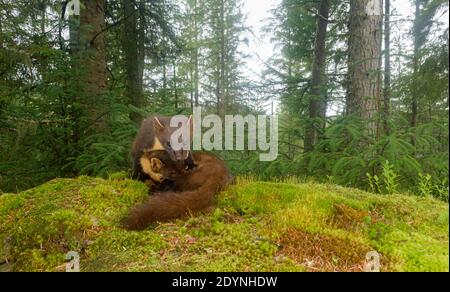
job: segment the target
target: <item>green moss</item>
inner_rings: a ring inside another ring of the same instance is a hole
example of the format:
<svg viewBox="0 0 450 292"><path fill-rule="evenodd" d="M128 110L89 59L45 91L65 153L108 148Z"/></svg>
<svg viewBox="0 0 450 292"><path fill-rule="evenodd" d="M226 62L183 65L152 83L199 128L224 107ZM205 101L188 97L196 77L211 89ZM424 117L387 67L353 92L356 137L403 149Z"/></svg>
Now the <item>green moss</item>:
<svg viewBox="0 0 450 292"><path fill-rule="evenodd" d="M238 179L238 183L219 196L215 210L207 214L157 225L141 232L131 232L121 229L119 222L131 206L146 199L149 191L144 184L129 179L126 173L112 174L107 180L83 176L76 179L57 179L25 192L0 196L0 257L6 257L15 271L57 271L65 269L65 254L70 251L79 252L81 259L80 267L84 271L330 271L362 271L367 251L378 251L381 255L382 271L448 271L449 216L447 204L428 198L420 198L401 195L383 196L331 185L290 182L269 183Z"/></svg>
<svg viewBox="0 0 450 292"><path fill-rule="evenodd" d="M24 196L19 196L12 194L7 194L0 196L0 216L5 215L12 211L21 207L22 207L26 200L25 200Z"/></svg>
<svg viewBox="0 0 450 292"><path fill-rule="evenodd" d="M124 179L122 180L130 178L130 175L126 172L122 171L124 172L120 172L112 173L113 174L109 175L109 179L112 180L119 180Z"/></svg>

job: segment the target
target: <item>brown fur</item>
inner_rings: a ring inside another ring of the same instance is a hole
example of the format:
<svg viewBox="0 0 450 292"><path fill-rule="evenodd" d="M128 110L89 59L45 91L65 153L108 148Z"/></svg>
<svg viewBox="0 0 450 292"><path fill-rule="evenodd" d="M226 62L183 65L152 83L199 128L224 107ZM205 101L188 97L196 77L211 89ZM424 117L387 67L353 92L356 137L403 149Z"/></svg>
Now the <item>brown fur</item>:
<svg viewBox="0 0 450 292"><path fill-rule="evenodd" d="M178 177L188 174L190 169L184 161L172 161L165 151L147 151L140 157L140 163L142 167L142 171L150 178L144 181L152 192L158 192L172 190L176 190L175 181Z"/></svg>
<svg viewBox="0 0 450 292"><path fill-rule="evenodd" d="M159 192L155 193L143 204L136 206L130 211L129 215L123 222L126 228L132 230L141 230L145 228L150 224L154 222L160 222L183 217L195 212L203 210L213 204L215 194L226 187L232 181L232 177L224 162L212 155L204 153L194 153L193 156L196 167L192 170L186 171L176 165L165 165L172 169L172 178L174 183L172 191Z"/></svg>
<svg viewBox="0 0 450 292"><path fill-rule="evenodd" d="M133 178L145 181L149 179L154 173L149 174L143 171L140 159L147 153L154 151L166 151L171 160L176 161L184 161L190 168L192 165L192 157L190 151L184 150L175 151L171 148L170 141L171 136L178 128L174 127L170 127L170 123L171 117L161 116L151 116L143 121L136 137L133 142L131 152L133 160ZM189 124L192 130L192 123Z"/></svg>

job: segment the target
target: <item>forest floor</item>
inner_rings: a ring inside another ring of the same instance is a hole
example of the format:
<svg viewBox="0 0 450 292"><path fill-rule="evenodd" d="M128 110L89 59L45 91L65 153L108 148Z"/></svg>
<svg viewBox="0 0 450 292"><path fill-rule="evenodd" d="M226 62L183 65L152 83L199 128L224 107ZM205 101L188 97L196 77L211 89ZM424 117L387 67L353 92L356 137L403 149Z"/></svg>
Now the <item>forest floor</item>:
<svg viewBox="0 0 450 292"><path fill-rule="evenodd" d="M402 195L376 195L355 189L312 183L300 183L293 180L278 183L260 182L249 179L238 179L237 183L219 196L216 208L211 213L149 227L146 231L132 232L122 229L119 223L130 207L148 197L146 185L128 179L122 174L115 174L108 179L94 178L83 176L76 179L56 179L40 186L18 194L0 195L0 270L29 271L65 271L65 254L70 251L79 252L81 271L363 271L367 253L373 251L380 253L381 271L449 271L449 205L434 199Z"/></svg>

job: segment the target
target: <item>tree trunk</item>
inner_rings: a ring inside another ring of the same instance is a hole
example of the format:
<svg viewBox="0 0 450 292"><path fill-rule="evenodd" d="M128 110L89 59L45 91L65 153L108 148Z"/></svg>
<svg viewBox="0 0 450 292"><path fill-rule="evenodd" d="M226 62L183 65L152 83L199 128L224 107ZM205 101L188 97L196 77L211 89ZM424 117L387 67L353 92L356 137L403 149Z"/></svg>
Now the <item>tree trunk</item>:
<svg viewBox="0 0 450 292"><path fill-rule="evenodd" d="M163 89L162 98L164 102L167 102L167 72L166 59L164 56L162 59L162 63L163 69L162 67L163 73L162 71L163 77Z"/></svg>
<svg viewBox="0 0 450 292"><path fill-rule="evenodd" d="M222 102L221 110L222 112L221 116L225 115L227 111L228 102L227 97L225 94L225 86L226 88L225 81L226 77L225 76L226 72L225 71L225 64L226 60L225 55L226 55L225 48L225 41L226 43L225 36L225 5L224 0L220 0L220 28L219 26L220 31L220 90L220 98Z"/></svg>
<svg viewBox="0 0 450 292"><path fill-rule="evenodd" d="M195 49L194 58L194 98L195 106L199 106L199 65L198 56L199 56L198 52L198 48Z"/></svg>
<svg viewBox="0 0 450 292"><path fill-rule="evenodd" d="M383 60L383 55L381 52L382 48L383 28L384 28L382 18L382 14L383 0L380 0L380 16L381 14L379 25L380 25L379 29L380 33L379 32L380 53L378 57L377 83L376 94L375 98L376 102L376 141L380 141L382 133L383 124L382 119L383 112L382 114L383 84L382 68Z"/></svg>
<svg viewBox="0 0 450 292"><path fill-rule="evenodd" d="M308 152L312 151L318 140L318 134L321 127L321 117L323 108L324 92L324 79L326 55L326 39L329 11L330 4L329 0L321 0L319 8L319 14L317 18L316 36L315 41L314 54L314 58L312 66L312 80L309 105L309 121L305 135L305 151Z"/></svg>
<svg viewBox="0 0 450 292"><path fill-rule="evenodd" d="M190 105L192 112L194 108L194 88L191 88L189 95L190 95ZM191 86L194 82L194 69L191 67L189 70L189 77L191 81Z"/></svg>
<svg viewBox="0 0 450 292"><path fill-rule="evenodd" d="M199 106L199 52L198 37L199 33L198 28L198 19L199 15L198 10L198 5L197 0L195 0L194 5L194 33L195 37L194 58L194 93L195 107Z"/></svg>
<svg viewBox="0 0 450 292"><path fill-rule="evenodd" d="M80 66L84 71L83 85L84 89L83 95L85 111L91 124L89 130L96 133L107 131L107 112L100 112L99 109L104 108L106 104L105 93L107 89L107 77L105 35L105 0L83 0L80 18L80 43L83 50L83 54Z"/></svg>
<svg viewBox="0 0 450 292"><path fill-rule="evenodd" d="M414 36L414 48L413 65L413 69L414 79L412 87L412 93L411 116L411 127L414 128L417 126L418 104L417 76L419 68L419 53L420 45L419 43L420 31L418 23L420 20L420 1L416 0L415 3L415 20L413 32ZM415 144L415 139L413 136L412 143Z"/></svg>
<svg viewBox="0 0 450 292"><path fill-rule="evenodd" d="M220 65L219 67L220 61L220 56L218 53L216 57L216 62L217 62L215 70L216 80L215 91L217 107L217 114L220 115L221 113L222 103L221 105L222 100L221 98L221 94L220 87L221 89L220 80Z"/></svg>
<svg viewBox="0 0 450 292"><path fill-rule="evenodd" d="M383 105L383 127L385 135L390 135L389 119L390 113L390 105L391 83L391 61L390 56L391 52L390 41L391 30L390 25L390 0L385 0L385 25L384 23L385 31L385 49L384 82Z"/></svg>
<svg viewBox="0 0 450 292"><path fill-rule="evenodd" d="M369 133L373 133L376 129L376 124L374 121L375 114L377 110L376 105L376 99L378 92L377 80L379 75L379 59L381 51L381 0L350 0L350 18L349 33L348 56L348 77L347 100L347 113L367 120Z"/></svg>
<svg viewBox="0 0 450 292"><path fill-rule="evenodd" d="M139 4L139 17L138 40L138 67L139 85L141 89L141 94L143 90L143 78L145 62L145 47L146 31L147 25L145 11L145 1L141 0ZM141 95L142 99L142 104L144 104L145 103L143 94Z"/></svg>
<svg viewBox="0 0 450 292"><path fill-rule="evenodd" d="M174 91L175 105L175 109L178 109L179 107L178 87L177 78L176 69L177 71L176 62L177 61L173 60L173 83Z"/></svg>
<svg viewBox="0 0 450 292"><path fill-rule="evenodd" d="M137 17L137 12L134 5L134 1L130 0L123 0L123 15L124 15L122 44L123 48L125 65L125 94L130 104L138 108L143 107L142 86L142 80L139 73L139 63L138 40ZM132 112L129 118L137 124L141 124L142 118L138 113Z"/></svg>
<svg viewBox="0 0 450 292"><path fill-rule="evenodd" d="M138 38L138 87L140 90L139 100L136 100L135 106L140 107L145 107L145 97L143 92L144 84L144 78L145 56L146 56L145 51L146 31L147 25L145 11L145 0L141 0L139 3L139 15ZM142 121L139 118L138 122Z"/></svg>

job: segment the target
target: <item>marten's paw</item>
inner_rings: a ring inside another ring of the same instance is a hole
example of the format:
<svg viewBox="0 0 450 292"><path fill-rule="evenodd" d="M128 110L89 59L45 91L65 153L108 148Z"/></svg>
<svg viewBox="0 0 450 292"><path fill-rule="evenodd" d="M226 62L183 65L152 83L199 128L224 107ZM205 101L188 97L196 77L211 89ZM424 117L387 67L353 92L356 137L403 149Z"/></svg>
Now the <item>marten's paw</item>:
<svg viewBox="0 0 450 292"><path fill-rule="evenodd" d="M154 173L151 176L152 180L157 183L163 183L165 179L163 175L162 174Z"/></svg>

